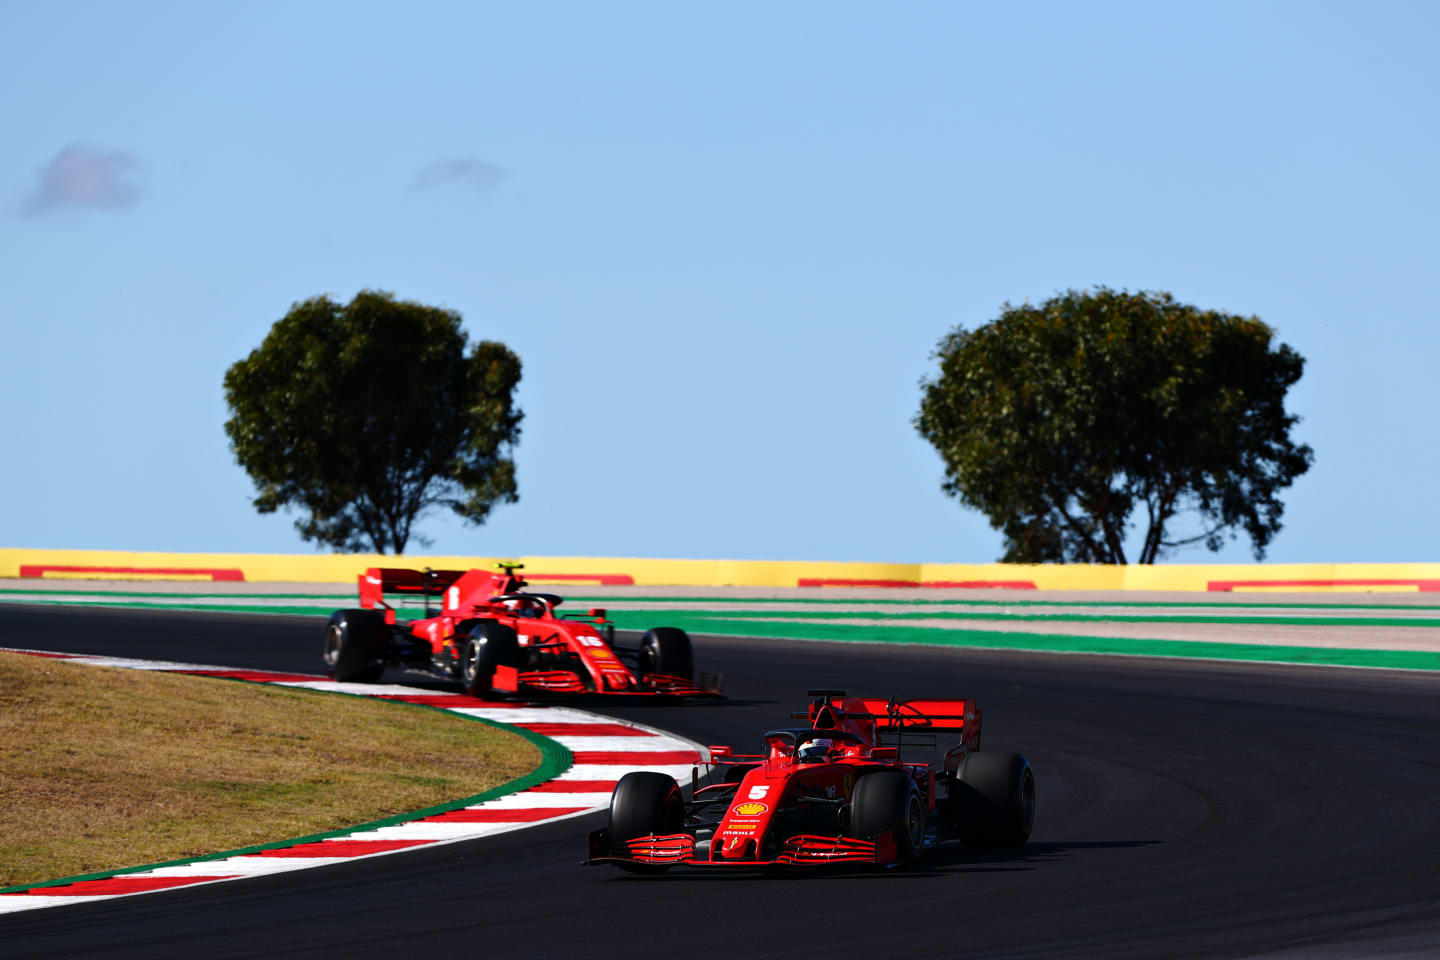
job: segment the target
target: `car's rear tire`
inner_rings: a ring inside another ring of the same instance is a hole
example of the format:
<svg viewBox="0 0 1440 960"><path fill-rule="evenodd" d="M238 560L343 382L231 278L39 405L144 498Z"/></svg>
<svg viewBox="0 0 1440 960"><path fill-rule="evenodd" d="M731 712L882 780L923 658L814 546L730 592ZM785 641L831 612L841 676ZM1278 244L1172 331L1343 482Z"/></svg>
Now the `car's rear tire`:
<svg viewBox="0 0 1440 960"><path fill-rule="evenodd" d="M640 837L680 833L683 829L685 816L683 796L677 783L672 777L654 771L634 771L621 776L612 794L609 812L609 835L612 852L621 856L628 854L627 841ZM662 864L619 863L621 868L631 872L642 873L662 872L669 867Z"/></svg>
<svg viewBox="0 0 1440 960"><path fill-rule="evenodd" d="M383 674L389 638L383 614L373 610L349 609L334 612L327 623L322 653L327 671L336 681L370 683L377 681Z"/></svg>
<svg viewBox="0 0 1440 960"><path fill-rule="evenodd" d="M517 634L513 629L496 621L482 620L473 624L460 645L460 679L467 693L478 698L489 695L493 688L496 668L500 666L518 668L520 660Z"/></svg>
<svg viewBox="0 0 1440 960"><path fill-rule="evenodd" d="M687 681L693 681L693 656L691 642L686 632L677 628L659 627L648 630L641 639L637 670L640 676L653 674L678 677Z"/></svg>
<svg viewBox="0 0 1440 960"><path fill-rule="evenodd" d="M881 770L861 776L856 782L851 799L849 832L857 838L870 839L887 830L893 830L897 855L901 862L911 864L918 860L923 849L925 830L925 809L913 780L901 771Z"/></svg>
<svg viewBox="0 0 1440 960"><path fill-rule="evenodd" d="M958 782L952 786L948 803L962 837L968 845L984 848L1018 848L1026 843L1033 827L1036 805L1035 777L1027 759L1019 753L989 753L981 751L969 754L956 772Z"/></svg>

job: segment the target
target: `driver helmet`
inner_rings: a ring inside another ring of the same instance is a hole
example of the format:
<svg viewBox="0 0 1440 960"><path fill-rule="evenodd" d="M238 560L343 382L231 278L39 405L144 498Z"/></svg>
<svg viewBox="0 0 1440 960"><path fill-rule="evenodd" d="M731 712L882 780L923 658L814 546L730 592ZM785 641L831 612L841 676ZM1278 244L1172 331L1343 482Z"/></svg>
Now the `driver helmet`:
<svg viewBox="0 0 1440 960"><path fill-rule="evenodd" d="M519 601L515 607L515 615L524 618L539 618L543 616L544 609L541 602L534 599L527 598Z"/></svg>
<svg viewBox="0 0 1440 960"><path fill-rule="evenodd" d="M797 752L797 762L802 763L810 763L823 762L827 760L836 743L830 738L815 738L803 744Z"/></svg>

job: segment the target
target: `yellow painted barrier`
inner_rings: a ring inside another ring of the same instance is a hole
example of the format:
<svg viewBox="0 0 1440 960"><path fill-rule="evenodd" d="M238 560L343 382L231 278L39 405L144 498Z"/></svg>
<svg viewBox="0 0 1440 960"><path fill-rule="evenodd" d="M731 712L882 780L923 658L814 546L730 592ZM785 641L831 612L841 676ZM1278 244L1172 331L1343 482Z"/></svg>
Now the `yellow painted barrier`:
<svg viewBox="0 0 1440 960"><path fill-rule="evenodd" d="M485 568L502 559L524 562L526 577L537 584L680 586L993 588L1000 590L1267 591L1276 590L1440 592L1440 563L1404 564L1187 564L1144 566L1068 565L813 563L809 562L639 558L419 556L345 555L205 554L0 548L0 578L251 581L351 583L368 566L450 569Z"/></svg>

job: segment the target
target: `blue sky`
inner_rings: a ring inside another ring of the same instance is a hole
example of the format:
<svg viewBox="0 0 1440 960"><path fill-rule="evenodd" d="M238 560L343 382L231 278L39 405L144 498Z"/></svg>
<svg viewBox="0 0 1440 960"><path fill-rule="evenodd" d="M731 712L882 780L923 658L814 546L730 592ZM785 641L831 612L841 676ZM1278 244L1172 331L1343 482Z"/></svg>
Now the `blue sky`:
<svg viewBox="0 0 1440 960"><path fill-rule="evenodd" d="M438 515L421 525L437 553L986 562L1002 548L984 520L940 494L941 463L910 425L935 344L950 327L987 322L1001 305L1091 286L1169 290L1184 302L1262 317L1309 361L1290 402L1317 463L1291 490L1270 561L1436 561L1437 265L1440 6L1433 4L551 4L3 4L0 67L0 411L10 440L0 482L0 546L309 553L286 515L256 515L249 482L228 451L221 377L297 299L374 288L461 311L472 337L503 340L523 358L524 433L517 454L521 499L478 529ZM1245 541L1216 554L1192 547L1175 561L1248 561Z"/></svg>

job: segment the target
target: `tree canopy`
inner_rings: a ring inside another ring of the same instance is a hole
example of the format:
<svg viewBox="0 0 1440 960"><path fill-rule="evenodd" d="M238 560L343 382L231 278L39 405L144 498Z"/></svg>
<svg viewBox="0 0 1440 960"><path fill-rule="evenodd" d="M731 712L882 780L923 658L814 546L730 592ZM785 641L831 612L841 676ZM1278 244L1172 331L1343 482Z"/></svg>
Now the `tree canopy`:
<svg viewBox="0 0 1440 960"><path fill-rule="evenodd" d="M1285 392L1301 378L1304 360L1260 320L1177 303L1168 293L1118 292L1101 287L1089 292L1069 291L1036 306L1004 304L999 317L975 329L954 328L938 344L939 376L922 381L922 402L913 425L937 449L945 465L944 491L983 513L1004 536L1003 562L1126 562L1126 537L1137 509L1147 527L1137 561L1150 564L1180 546L1203 542L1212 552L1244 531L1258 561L1282 526L1279 493L1310 468L1314 451L1290 438L1298 419L1284 410ZM1183 517L1188 529L1175 531Z"/></svg>
<svg viewBox="0 0 1440 960"><path fill-rule="evenodd" d="M515 465L509 454L518 441L522 416L513 399L522 372L519 358L502 343L484 340L469 346L458 312L396 299L391 293L365 290L343 305L322 296L296 303L272 328L260 346L227 370L223 383L231 417L224 426L237 459L257 486L254 506L263 514L290 506L304 512L295 524L302 538L339 549L402 553L411 538L413 523L432 507L449 508L470 523L483 523L495 505L518 500Z"/></svg>

